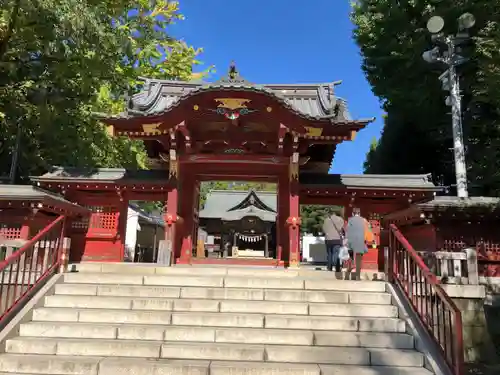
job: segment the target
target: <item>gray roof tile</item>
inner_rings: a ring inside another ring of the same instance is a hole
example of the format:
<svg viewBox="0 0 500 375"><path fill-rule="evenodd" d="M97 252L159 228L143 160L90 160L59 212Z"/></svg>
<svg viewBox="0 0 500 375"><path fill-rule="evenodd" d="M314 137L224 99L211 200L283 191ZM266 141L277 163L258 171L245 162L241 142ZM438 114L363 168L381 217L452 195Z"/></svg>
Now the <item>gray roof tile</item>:
<svg viewBox="0 0 500 375"><path fill-rule="evenodd" d="M353 188L357 187L362 188L370 187L375 188L409 189L430 190L440 191L442 188L436 186L431 180L431 175L385 175L367 174L363 175L325 174L302 173L299 177L301 185L305 187L323 186L328 185L339 187L342 186Z"/></svg>
<svg viewBox="0 0 500 375"><path fill-rule="evenodd" d="M307 173L301 173L299 177L302 186L311 188L324 186L358 188L372 187L374 188L413 189L439 191L443 189L433 184L430 175L358 175ZM42 181L90 181L131 183L160 182L169 180L168 170L130 170L119 168L99 168L86 170L77 168L54 167L51 171L41 176L31 178L33 182ZM222 192L231 199L234 195L237 201L230 208L234 206L247 196L248 192L244 191ZM265 204L270 199L270 207L276 209L276 197L271 199L268 192L259 192L258 195ZM214 191L216 195L222 193ZM225 200L222 204L226 204Z"/></svg>
<svg viewBox="0 0 500 375"><path fill-rule="evenodd" d="M251 193L247 191L229 190L212 190L207 196L204 208L199 212L199 217L207 219L212 218L225 218L229 220L238 220L239 215L244 215L246 211L249 214L248 208L252 208L252 206L239 210L228 211L243 201ZM275 192L254 192L260 200L271 209L276 210L277 206L277 197ZM274 221L276 213L260 210L254 207L253 214L267 221Z"/></svg>
<svg viewBox="0 0 500 375"><path fill-rule="evenodd" d="M419 207L426 209L443 208L454 208L458 209L471 208L491 208L496 209L500 208L500 198L496 197L475 197L461 198L454 196L438 196L431 201L424 203L419 204Z"/></svg>
<svg viewBox="0 0 500 375"><path fill-rule="evenodd" d="M149 213L145 211L135 204L131 203L130 202L129 207L129 208L138 214L139 219L141 219L151 224L153 224L164 227L165 223L162 217Z"/></svg>
<svg viewBox="0 0 500 375"><path fill-rule="evenodd" d="M253 84L242 78L236 70L235 66L231 65L228 75L215 82L204 82L196 81L186 82L182 81L141 78L144 82L144 86L142 90L128 99L128 110L120 117L153 116L168 111L176 106L184 99L201 92L218 90L245 91L259 92L270 96L279 101L286 107L305 118L318 120L327 119L341 123L352 120L347 107L346 101L334 95L334 86L340 84L341 81L328 83L306 84ZM368 119L360 121L370 122L374 119Z"/></svg>
<svg viewBox="0 0 500 375"><path fill-rule="evenodd" d="M276 219L276 213L267 211L252 207L248 207L243 209L226 212L221 215L222 220L227 221L237 221L247 216L255 216L259 217L262 221L274 222Z"/></svg>
<svg viewBox="0 0 500 375"><path fill-rule="evenodd" d="M45 202L56 207L65 209L68 211L78 213L76 214L89 213L88 209L85 208L67 200L61 196L51 192L29 185L6 185L0 184L0 200L3 201L9 200L14 201L35 202Z"/></svg>
<svg viewBox="0 0 500 375"><path fill-rule="evenodd" d="M191 83L160 80L147 80L144 89L139 93L132 96L129 102L129 111L123 116L152 116L168 111L176 106L184 99L201 92L218 90L247 91L261 92L274 98L283 103L283 105L305 118L318 120L327 119L342 121L352 121L345 100L333 95L333 89L331 84L302 85L287 86L287 89L282 89L283 85L268 85L256 86L209 84Z"/></svg>
<svg viewBox="0 0 500 375"><path fill-rule="evenodd" d="M3 200L9 199L16 200L37 201L49 196L62 201L67 201L63 198L59 196L41 189L34 187L30 185L0 185L0 199Z"/></svg>
<svg viewBox="0 0 500 375"><path fill-rule="evenodd" d="M87 169L68 167L53 167L52 170L40 176L31 177L31 180L35 182L40 181L62 181L88 181L111 182L130 182L134 181L143 182L152 182L168 180L169 178L169 173L165 170L131 170L120 168L101 168Z"/></svg>

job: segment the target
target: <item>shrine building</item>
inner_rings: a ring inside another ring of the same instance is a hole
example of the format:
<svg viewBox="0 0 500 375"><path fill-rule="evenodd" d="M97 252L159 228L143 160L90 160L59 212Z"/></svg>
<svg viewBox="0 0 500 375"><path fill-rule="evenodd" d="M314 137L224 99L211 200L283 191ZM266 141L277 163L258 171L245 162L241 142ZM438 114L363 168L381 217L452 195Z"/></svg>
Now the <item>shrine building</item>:
<svg viewBox="0 0 500 375"><path fill-rule="evenodd" d="M300 223L300 204L317 204L343 206L347 216L353 207L359 207L363 215L371 220L379 242L379 215L403 210L415 203L430 201L441 188L434 185L428 175L336 175L328 174L338 144L355 140L356 134L375 119L352 119L345 100L335 95L335 88L341 82L306 84L254 84L243 79L233 64L227 75L215 83L145 79L141 91L127 99L127 111L117 116L100 115L110 135L143 140L149 157L149 170L101 169L87 170L59 167L31 180L39 187L62 194L67 200L84 206L92 212L89 218L75 219L70 223L69 235L72 239L71 261L123 261L126 214L129 201L164 201L165 236L167 248L173 252L175 263L185 264L209 262L196 256L196 240L200 223L220 235L226 230L241 239L252 240L254 236L271 236L271 227L274 220L274 240L270 241L265 258L279 266L296 266L299 261ZM238 200L224 202L219 222L211 220L209 204L199 213L200 182L213 180L270 182L277 184L277 193L272 204L264 197L248 192ZM366 268L381 268L379 249L374 247L364 259ZM222 258L211 262L224 262L229 260Z"/></svg>
<svg viewBox="0 0 500 375"><path fill-rule="evenodd" d="M204 229L208 235L209 240L207 244L207 256L213 255L226 258L232 257L237 258L258 259L267 260L276 258L275 247L276 237L277 195L274 191L213 190L208 193L204 207L200 212L200 227Z"/></svg>

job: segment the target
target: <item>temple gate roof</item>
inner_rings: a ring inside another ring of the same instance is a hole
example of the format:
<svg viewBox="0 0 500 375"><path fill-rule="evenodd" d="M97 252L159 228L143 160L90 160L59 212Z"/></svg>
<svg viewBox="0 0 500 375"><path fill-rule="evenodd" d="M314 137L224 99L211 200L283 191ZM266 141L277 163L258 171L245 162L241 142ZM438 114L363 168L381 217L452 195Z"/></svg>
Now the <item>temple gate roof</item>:
<svg viewBox="0 0 500 375"><path fill-rule="evenodd" d="M128 100L127 111L117 117L133 117L156 116L167 112L176 107L184 100L201 93L211 91L239 91L261 93L271 97L279 102L287 109L309 120L330 120L340 123L344 122L349 123L353 122L348 109L346 101L334 94L334 87L342 82L340 81L325 83L299 84L254 84L242 78L233 63L230 67L228 75L215 82L165 80L159 79L143 78L144 84L140 92L131 96ZM370 122L374 119L366 119L359 122Z"/></svg>
<svg viewBox="0 0 500 375"><path fill-rule="evenodd" d="M354 175L342 174L300 173L299 178L302 187L307 188L321 187L342 188L357 188L427 190L436 191L443 190L433 183L429 174L413 175L399 175L365 174ZM54 166L52 170L41 176L31 177L33 182L85 182L129 184L138 183L152 183L161 184L168 183L168 170L132 170L120 168L102 168L86 169ZM225 193L229 200L234 206L247 198L248 192L235 190L225 191L213 190L213 194ZM274 210L276 209L275 192L258 192L257 195L263 202ZM272 194L274 198L269 198ZM234 199L239 201L234 203Z"/></svg>

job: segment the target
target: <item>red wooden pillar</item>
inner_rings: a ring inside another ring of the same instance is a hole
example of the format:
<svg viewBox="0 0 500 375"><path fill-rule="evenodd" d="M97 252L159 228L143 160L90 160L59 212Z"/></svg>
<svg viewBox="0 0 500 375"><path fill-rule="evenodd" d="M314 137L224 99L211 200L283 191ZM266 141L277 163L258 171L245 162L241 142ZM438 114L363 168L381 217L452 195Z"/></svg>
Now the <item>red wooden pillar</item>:
<svg viewBox="0 0 500 375"><path fill-rule="evenodd" d="M289 183L288 178L280 178L278 184L278 212L276 225L277 261L278 266L289 262L289 232L286 224L289 212Z"/></svg>
<svg viewBox="0 0 500 375"><path fill-rule="evenodd" d="M179 257L180 253L180 248L176 248L176 228L178 225L178 187L176 181L170 188L167 194L167 199L164 216L165 225L165 233L166 251L171 254L170 264L172 264Z"/></svg>
<svg viewBox="0 0 500 375"><path fill-rule="evenodd" d="M293 162L291 162L288 172L280 177L279 184L279 200L278 205L280 221L280 234L280 240L282 246L285 263L290 267L298 267L300 258L300 212L299 191L298 172L298 165L296 168Z"/></svg>
<svg viewBox="0 0 500 375"><path fill-rule="evenodd" d="M125 259L126 241L126 237L128 217L128 200L124 192L120 197L119 205L118 229L117 237L120 244L120 262L123 262ZM128 260L132 263L134 261L135 249L132 249L132 253L127 255L129 255L133 258Z"/></svg>
<svg viewBox="0 0 500 375"><path fill-rule="evenodd" d="M193 246L198 252L198 241L199 219L199 210L200 188L200 182L197 178L194 183L193 202L193 219L192 236ZM197 252L195 256L198 256Z"/></svg>
<svg viewBox="0 0 500 375"><path fill-rule="evenodd" d="M289 250L290 254L289 259L289 267L298 267L299 263L300 255L300 214L299 191L299 185L297 180L293 180L290 182L289 189L288 199L289 203L289 215L287 219L288 230L289 236Z"/></svg>
<svg viewBox="0 0 500 375"><path fill-rule="evenodd" d="M180 204L180 215L183 220L179 233L180 247L180 254L178 260L178 264L190 264L191 262L194 241L193 236L195 220L194 219L194 209L196 190L196 180L193 174L182 169L181 183L180 184L182 190Z"/></svg>

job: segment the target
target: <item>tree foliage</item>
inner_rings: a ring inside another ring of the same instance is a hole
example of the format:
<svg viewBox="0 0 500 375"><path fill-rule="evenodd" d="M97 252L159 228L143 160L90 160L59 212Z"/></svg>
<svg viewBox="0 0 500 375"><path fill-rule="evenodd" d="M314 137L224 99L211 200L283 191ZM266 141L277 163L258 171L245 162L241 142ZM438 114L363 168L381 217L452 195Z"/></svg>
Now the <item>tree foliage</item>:
<svg viewBox="0 0 500 375"><path fill-rule="evenodd" d="M302 205L300 210L301 220L301 232L306 233L310 233L316 235L322 232L323 221L334 212L338 214L338 215L342 215L343 208L339 206L312 205Z"/></svg>
<svg viewBox="0 0 500 375"><path fill-rule="evenodd" d="M167 29L172 23L182 19L177 1L161 0L86 0L0 0L0 133L3 138L0 147L0 176L8 171L15 143L17 127L21 127L22 138L19 171L22 176L41 173L52 164L89 167L144 166L145 157L142 143L124 138L110 138L93 114L97 112L118 113L124 108L123 92L136 88L139 76L166 78L187 79L193 76L193 66L199 64L197 57L201 51L169 36Z"/></svg>
<svg viewBox="0 0 500 375"><path fill-rule="evenodd" d="M365 173L432 173L436 182L451 185L455 184L453 146L450 111L444 100L447 93L442 90L438 77L444 70L444 66L427 64L420 55L433 46L426 25L427 20L437 13L445 19L445 33L457 33L457 17L466 12L472 12L477 20L476 25L471 31L473 38L472 43L464 47L461 53L471 60L460 68L465 139L467 151L468 175L472 192L479 195L497 195L500 190L500 0L358 0L354 6L352 17L355 26L354 37L361 50L363 61L363 69L375 95L379 97L386 112L384 128L381 138L376 146L372 145L365 164Z"/></svg>

